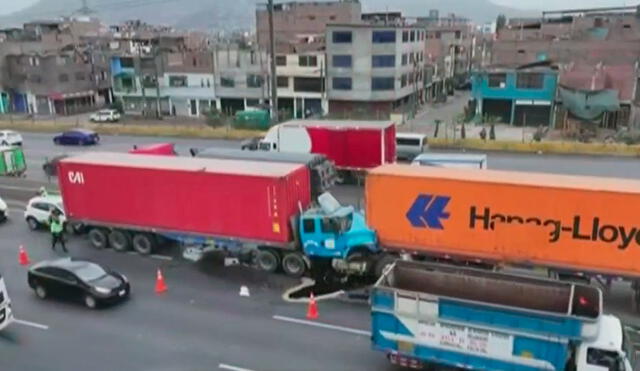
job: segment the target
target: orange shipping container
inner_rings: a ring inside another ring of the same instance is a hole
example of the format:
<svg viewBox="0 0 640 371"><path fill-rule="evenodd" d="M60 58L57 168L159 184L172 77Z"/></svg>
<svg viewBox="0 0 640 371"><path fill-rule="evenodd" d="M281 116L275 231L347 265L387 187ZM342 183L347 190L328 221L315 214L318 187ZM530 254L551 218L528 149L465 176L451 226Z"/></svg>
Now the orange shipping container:
<svg viewBox="0 0 640 371"><path fill-rule="evenodd" d="M567 176L533 173L409 166L405 165L388 165L374 169L368 174L366 184L366 215L369 226L377 231L381 243L385 248L490 260L511 263L522 263L625 276L640 276L640 181L606 178Z"/></svg>

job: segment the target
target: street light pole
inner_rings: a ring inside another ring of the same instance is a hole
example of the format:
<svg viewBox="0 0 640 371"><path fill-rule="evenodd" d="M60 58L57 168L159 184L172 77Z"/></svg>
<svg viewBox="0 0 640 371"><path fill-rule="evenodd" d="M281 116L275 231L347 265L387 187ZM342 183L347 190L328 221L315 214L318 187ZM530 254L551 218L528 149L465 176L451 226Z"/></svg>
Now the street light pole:
<svg viewBox="0 0 640 371"><path fill-rule="evenodd" d="M277 90L276 60L276 44L274 30L273 7L273 0L268 0L267 8L268 8L269 31L270 49L271 92L271 104L272 110L271 115L274 122L278 122L278 113Z"/></svg>

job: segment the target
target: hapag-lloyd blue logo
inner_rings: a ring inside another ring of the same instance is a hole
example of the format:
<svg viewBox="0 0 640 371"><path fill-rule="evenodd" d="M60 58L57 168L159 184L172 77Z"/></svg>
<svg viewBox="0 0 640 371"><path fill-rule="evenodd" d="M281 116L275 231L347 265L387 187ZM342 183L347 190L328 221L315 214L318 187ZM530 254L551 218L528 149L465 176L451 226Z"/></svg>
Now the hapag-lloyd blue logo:
<svg viewBox="0 0 640 371"><path fill-rule="evenodd" d="M441 221L449 218L450 214L445 210L451 198L452 197L426 194L420 194L416 199L406 214L406 216L412 226L419 228L440 229L444 229Z"/></svg>

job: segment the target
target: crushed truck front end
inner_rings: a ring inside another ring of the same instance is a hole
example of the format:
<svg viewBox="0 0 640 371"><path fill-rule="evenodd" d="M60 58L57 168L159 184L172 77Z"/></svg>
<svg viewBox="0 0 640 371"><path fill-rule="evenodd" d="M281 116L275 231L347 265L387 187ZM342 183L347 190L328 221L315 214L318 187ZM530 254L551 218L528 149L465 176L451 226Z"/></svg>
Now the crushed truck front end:
<svg viewBox="0 0 640 371"><path fill-rule="evenodd" d="M371 295L372 315L372 345L374 349L385 353L391 362L415 368L431 365L438 365L476 370L565 370L568 360L575 357L573 344L597 338L602 299L600 291L591 287L505 275L466 268L398 261L377 282Z"/></svg>

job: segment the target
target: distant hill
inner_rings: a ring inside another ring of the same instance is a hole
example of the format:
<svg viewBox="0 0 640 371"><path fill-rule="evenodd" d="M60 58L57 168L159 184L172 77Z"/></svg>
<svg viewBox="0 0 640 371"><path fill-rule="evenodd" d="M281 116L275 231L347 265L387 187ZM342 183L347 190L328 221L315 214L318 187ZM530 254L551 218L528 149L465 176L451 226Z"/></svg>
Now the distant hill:
<svg viewBox="0 0 640 371"><path fill-rule="evenodd" d="M267 0L88 0L88 7L96 11L95 15L110 23L133 19L140 19L149 23L169 25L189 29L224 29L228 30L251 29L255 21L255 4L264 4ZM470 18L478 23L482 23L493 20L501 13L510 16L525 16L533 13L501 6L493 3L489 0L361 0L364 11L401 10L406 16L413 17L424 16L428 14L429 9L438 9L443 16L452 13ZM75 9L80 8L81 0L40 0L39 2L23 10L0 18L0 27L17 26L27 21L38 19L48 19L72 14Z"/></svg>

